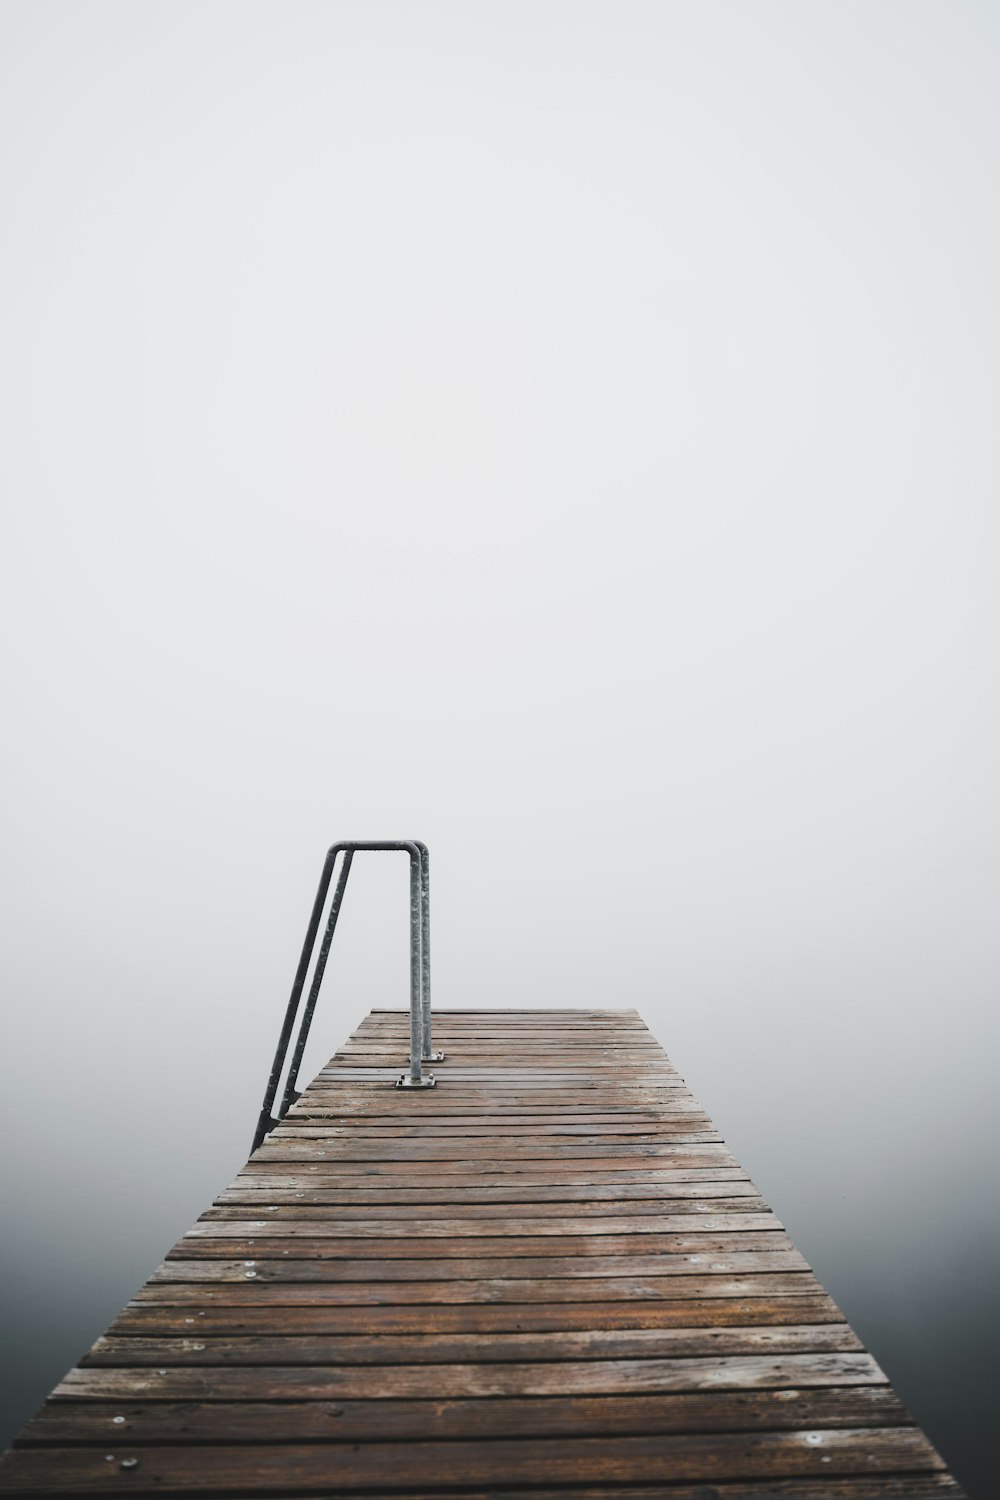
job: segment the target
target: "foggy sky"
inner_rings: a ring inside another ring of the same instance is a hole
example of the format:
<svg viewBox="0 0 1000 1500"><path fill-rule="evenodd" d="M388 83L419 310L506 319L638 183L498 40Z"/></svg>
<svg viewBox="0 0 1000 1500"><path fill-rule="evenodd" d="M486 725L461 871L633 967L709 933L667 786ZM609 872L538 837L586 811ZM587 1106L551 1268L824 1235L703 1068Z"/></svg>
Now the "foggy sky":
<svg viewBox="0 0 1000 1500"><path fill-rule="evenodd" d="M5 1253L14 1339L8 1429L20 1424L245 1157L324 848L336 838L424 838L433 854L434 996L443 1005L636 1005L959 1475L987 1475L984 1379L996 1322L997 639L1000 11L970 0L404 2L7 0L0 7L0 325L3 665ZM406 867L372 858L353 875L310 1057L313 1071L372 1005L406 1004Z"/></svg>

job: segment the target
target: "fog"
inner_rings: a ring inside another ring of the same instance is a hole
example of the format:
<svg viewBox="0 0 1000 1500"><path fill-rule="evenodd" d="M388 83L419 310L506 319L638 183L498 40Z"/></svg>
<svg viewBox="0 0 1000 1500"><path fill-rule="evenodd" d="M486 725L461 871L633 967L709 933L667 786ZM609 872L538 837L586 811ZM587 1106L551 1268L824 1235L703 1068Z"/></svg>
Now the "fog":
<svg viewBox="0 0 1000 1500"><path fill-rule="evenodd" d="M636 1006L971 1494L989 1496L996 1397L998 716L996 706L1000 199L1000 11L972 0L410 2L7 0L0 7L0 379L2 383L4 812L5 1434L13 1433L245 1158L325 847L336 838L423 838L432 849L434 997L440 1006ZM373 1005L407 1004L406 861L371 855L352 874L305 1078Z"/></svg>

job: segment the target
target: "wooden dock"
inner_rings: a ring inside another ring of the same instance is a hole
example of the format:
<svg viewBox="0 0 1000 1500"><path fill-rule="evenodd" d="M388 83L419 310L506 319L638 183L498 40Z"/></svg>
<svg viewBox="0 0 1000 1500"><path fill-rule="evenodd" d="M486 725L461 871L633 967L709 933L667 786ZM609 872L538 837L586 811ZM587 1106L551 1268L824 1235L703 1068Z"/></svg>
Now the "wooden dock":
<svg viewBox="0 0 1000 1500"><path fill-rule="evenodd" d="M962 1493L635 1011L443 1011L435 1017L435 1044L446 1051L436 1090L413 1093L390 1087L407 1058L408 1016L375 1011L46 1403L0 1462L0 1492L22 1494L348 1497L449 1496L451 1500L640 1500L942 1500Z"/></svg>

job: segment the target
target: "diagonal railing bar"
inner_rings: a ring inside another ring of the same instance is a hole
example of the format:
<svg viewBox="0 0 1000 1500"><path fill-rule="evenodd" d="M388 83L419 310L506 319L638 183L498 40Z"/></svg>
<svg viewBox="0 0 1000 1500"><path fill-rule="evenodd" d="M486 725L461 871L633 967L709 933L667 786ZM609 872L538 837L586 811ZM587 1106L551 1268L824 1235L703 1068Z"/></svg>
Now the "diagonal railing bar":
<svg viewBox="0 0 1000 1500"><path fill-rule="evenodd" d="M408 1071L397 1078L395 1087L430 1088L437 1084L434 1074L423 1075L423 1061L443 1061L443 1053L431 1051L431 1028L429 881L429 851L421 841L342 841L331 846L326 855L303 946L282 1025L251 1151L255 1151L299 1096L295 1086L316 1007L354 856L359 851L404 851L410 859L410 1051ZM279 1107L274 1113L274 1106L336 862L339 855L343 857L311 983L299 1024L299 1029Z"/></svg>
<svg viewBox="0 0 1000 1500"><path fill-rule="evenodd" d="M278 1111L278 1118L283 1118L291 1104L298 1098L297 1079L312 1021L343 899L354 855L354 850L347 850L344 854L338 879L330 907L326 929L321 943L311 986L302 1017L286 1080L284 1091Z"/></svg>

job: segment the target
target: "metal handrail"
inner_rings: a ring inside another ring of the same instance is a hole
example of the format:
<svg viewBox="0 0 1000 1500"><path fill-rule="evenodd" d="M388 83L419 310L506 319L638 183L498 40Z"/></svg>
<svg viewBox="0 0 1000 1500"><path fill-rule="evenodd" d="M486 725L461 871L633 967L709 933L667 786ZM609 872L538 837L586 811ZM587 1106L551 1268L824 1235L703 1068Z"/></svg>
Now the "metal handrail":
<svg viewBox="0 0 1000 1500"><path fill-rule="evenodd" d="M395 1082L395 1087L430 1088L436 1085L435 1074L423 1075L424 1061L443 1061L444 1053L432 1051L431 1029L429 852L426 845L416 840L393 841L339 841L327 852L267 1085L251 1151L256 1151L267 1133L277 1125L300 1095L295 1087L354 856L357 851L406 851L410 861L410 1066ZM344 854L306 1002L304 1006L281 1101L276 1114L272 1113L337 857Z"/></svg>

